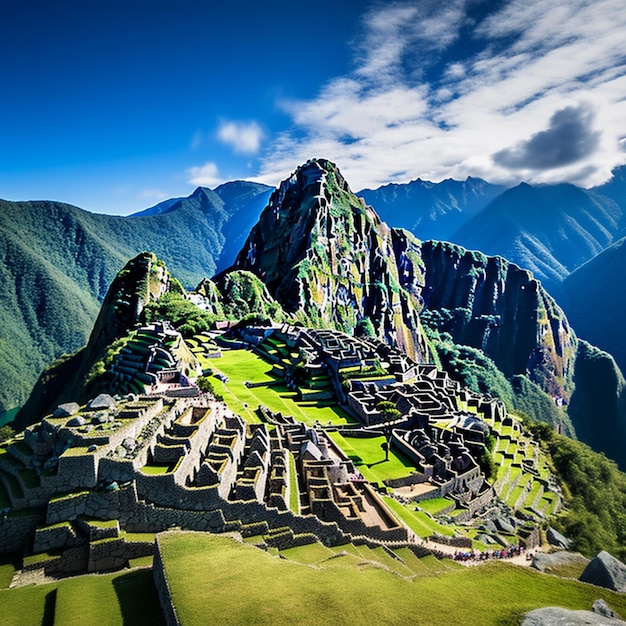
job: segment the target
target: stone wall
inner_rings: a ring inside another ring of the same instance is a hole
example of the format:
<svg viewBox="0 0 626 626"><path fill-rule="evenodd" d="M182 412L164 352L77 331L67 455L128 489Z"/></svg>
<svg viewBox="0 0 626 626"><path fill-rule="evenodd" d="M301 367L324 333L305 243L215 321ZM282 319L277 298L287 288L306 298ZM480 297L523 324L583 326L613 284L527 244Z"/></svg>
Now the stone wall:
<svg viewBox="0 0 626 626"><path fill-rule="evenodd" d="M180 626L181 623L176 612L172 599L170 588L162 559L159 538L157 534L155 544L155 551L153 563L153 575L154 581L161 607L167 626Z"/></svg>

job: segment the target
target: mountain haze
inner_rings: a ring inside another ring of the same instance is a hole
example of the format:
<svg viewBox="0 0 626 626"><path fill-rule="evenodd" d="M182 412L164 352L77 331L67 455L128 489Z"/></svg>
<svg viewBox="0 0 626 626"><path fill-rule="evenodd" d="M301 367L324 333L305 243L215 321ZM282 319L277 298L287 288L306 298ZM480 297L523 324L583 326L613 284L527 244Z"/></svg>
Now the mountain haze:
<svg viewBox="0 0 626 626"><path fill-rule="evenodd" d="M626 292L624 288L624 269L626 265L626 238L623 238L577 269L565 279L563 286L563 306L579 335L600 348L611 353L622 370L626 372L626 332L624 332L624 321L626 317Z"/></svg>

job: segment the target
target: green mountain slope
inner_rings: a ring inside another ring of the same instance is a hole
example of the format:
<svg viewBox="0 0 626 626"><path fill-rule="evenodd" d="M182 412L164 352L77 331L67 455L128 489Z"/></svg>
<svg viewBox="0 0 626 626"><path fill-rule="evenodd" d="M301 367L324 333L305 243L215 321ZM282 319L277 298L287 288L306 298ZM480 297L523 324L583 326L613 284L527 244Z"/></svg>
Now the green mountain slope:
<svg viewBox="0 0 626 626"><path fill-rule="evenodd" d="M109 285L128 259L145 250L152 250L172 268L179 279L188 288L197 285L203 277L214 275L219 263L228 264L234 259L237 229L256 219L271 188L253 183L228 183L213 191L199 187L191 196L179 200L162 212L133 218L93 214L73 206L56 202L16 202L0 201L0 287L0 366L4 374L0 383L0 412L21 405L45 364L64 353L75 351L85 343ZM230 219L235 223L227 229Z"/></svg>

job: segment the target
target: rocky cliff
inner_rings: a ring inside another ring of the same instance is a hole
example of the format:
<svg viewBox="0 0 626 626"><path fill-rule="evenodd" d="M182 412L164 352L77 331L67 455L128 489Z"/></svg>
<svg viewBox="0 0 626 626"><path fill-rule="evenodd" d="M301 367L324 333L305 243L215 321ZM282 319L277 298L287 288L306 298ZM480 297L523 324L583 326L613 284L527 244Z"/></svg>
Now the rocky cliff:
<svg viewBox="0 0 626 626"><path fill-rule="evenodd" d="M451 334L455 343L467 345L480 349L492 359L507 378L517 374L526 374L552 396L569 398L572 388L572 378L578 343L566 317L551 297L529 271L524 270L500 257L492 257L448 243L430 241L422 244L421 253L426 269L424 295L425 306L430 310L447 310L452 312L444 330Z"/></svg>
<svg viewBox="0 0 626 626"><path fill-rule="evenodd" d="M424 271L419 254L419 242L407 232L391 229L381 222L375 212L354 195L334 164L322 159L310 161L296 170L273 194L238 256L232 269L248 270L260 277L272 295L289 314L312 326L328 326L352 333L361 320L371 319L376 335L419 359L427 358L427 347L420 328L421 290L424 283Z"/></svg>

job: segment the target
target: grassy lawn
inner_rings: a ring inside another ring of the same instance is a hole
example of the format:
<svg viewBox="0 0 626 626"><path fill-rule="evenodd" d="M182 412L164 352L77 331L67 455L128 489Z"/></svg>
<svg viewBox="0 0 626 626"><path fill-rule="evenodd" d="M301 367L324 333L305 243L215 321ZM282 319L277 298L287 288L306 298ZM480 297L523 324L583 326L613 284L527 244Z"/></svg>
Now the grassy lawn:
<svg viewBox="0 0 626 626"><path fill-rule="evenodd" d="M394 514L406 524L416 534L423 538L429 537L434 533L450 536L454 535L454 531L451 527L438 523L422 511L418 511L414 510L414 505L404 506L395 499L388 497L384 497L384 501Z"/></svg>
<svg viewBox="0 0 626 626"><path fill-rule="evenodd" d="M0 613L3 626L37 626L57 624L65 626L95 624L101 626L146 625L160 625L164 623L150 569L142 569L128 572L103 575L89 575L66 579L55 583L0 590Z"/></svg>
<svg viewBox="0 0 626 626"><path fill-rule="evenodd" d="M603 597L620 615L626 615L626 596L576 582L553 577L505 563L490 563L478 567L440 570L437 575L423 575L410 580L396 576L385 570L372 568L355 568L349 571L341 567L319 569L278 558L256 548L222 537L193 533L171 533L161 539L164 564L179 619L183 625L206 624L209 614L211 623L228 624L370 624L377 623L439 626L453 623L479 625L518 624L523 613L544 606L558 605L573 609L589 609L596 598Z"/></svg>
<svg viewBox="0 0 626 626"><path fill-rule="evenodd" d="M429 500L424 500L418 503L418 506L423 510L433 515L435 515L443 510L447 508L451 505L455 504L454 501L447 498L436 498Z"/></svg>
<svg viewBox="0 0 626 626"><path fill-rule="evenodd" d="M216 392L222 395L231 410L251 422L258 422L259 418L254 411L260 403L273 411L293 416L298 420L308 424L318 421L324 424L344 424L354 422L347 414L338 407L332 406L319 406L315 404L297 402L297 392L290 391L283 386L247 388L244 382L275 382L276 378L270 374L271 366L255 353L245 350L229 350L223 352L222 358L213 359L213 368L228 376L228 383L225 384L216 379L211 380Z"/></svg>
<svg viewBox="0 0 626 626"><path fill-rule="evenodd" d="M173 467L171 464L150 464L142 467L141 470L142 473L148 475L161 475L169 473L172 471Z"/></svg>
<svg viewBox="0 0 626 626"><path fill-rule="evenodd" d="M369 482L380 483L386 479L392 479L407 476L415 470L415 466L409 459L392 448L389 452L389 460L385 462L385 454L380 445L385 442L385 437L363 438L346 438L337 432L328 433L333 440L343 451L349 457L354 461L358 469Z"/></svg>
<svg viewBox="0 0 626 626"><path fill-rule="evenodd" d="M16 566L19 566L20 560L19 555L3 554L0 557L0 589L7 589L15 572Z"/></svg>

